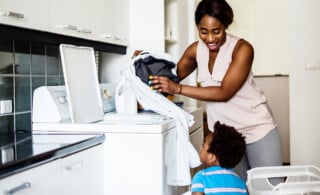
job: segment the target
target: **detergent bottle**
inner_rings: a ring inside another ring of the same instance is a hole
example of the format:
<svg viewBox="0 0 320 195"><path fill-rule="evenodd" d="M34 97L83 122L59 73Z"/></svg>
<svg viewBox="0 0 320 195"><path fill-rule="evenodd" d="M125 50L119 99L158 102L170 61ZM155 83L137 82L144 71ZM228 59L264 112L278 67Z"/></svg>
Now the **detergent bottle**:
<svg viewBox="0 0 320 195"><path fill-rule="evenodd" d="M127 79L122 79L118 85L117 85L115 93L115 100L116 112L120 114L136 114L137 112L137 100L134 93L133 94L132 88L130 85L130 84Z"/></svg>

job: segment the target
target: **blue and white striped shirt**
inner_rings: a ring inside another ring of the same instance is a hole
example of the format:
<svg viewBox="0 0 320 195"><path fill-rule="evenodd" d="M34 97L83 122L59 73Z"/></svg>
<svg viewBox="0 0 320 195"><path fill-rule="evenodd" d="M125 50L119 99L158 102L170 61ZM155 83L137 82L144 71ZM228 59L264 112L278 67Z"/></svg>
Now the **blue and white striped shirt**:
<svg viewBox="0 0 320 195"><path fill-rule="evenodd" d="M210 194L219 195L223 194L234 195L246 195L248 194L245 182L232 170L234 169L229 169L223 168L219 166L213 166L208 168L207 168L196 173L192 180L192 184L191 189L192 192L201 192L205 194L206 195L212 195Z"/></svg>

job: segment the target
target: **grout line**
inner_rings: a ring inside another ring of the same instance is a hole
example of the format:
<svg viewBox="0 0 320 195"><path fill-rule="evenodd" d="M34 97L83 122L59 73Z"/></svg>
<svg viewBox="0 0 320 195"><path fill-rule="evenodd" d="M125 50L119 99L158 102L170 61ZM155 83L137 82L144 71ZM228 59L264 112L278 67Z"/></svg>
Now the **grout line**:
<svg viewBox="0 0 320 195"><path fill-rule="evenodd" d="M15 87L16 89L15 82L16 84L15 77L15 66L16 62L15 55L15 42L14 40L12 41L13 47L13 54L12 52L13 60L13 68L12 66L13 70L13 102L12 100L13 104L13 130L14 134L16 131L16 117L15 113L16 107L16 91Z"/></svg>

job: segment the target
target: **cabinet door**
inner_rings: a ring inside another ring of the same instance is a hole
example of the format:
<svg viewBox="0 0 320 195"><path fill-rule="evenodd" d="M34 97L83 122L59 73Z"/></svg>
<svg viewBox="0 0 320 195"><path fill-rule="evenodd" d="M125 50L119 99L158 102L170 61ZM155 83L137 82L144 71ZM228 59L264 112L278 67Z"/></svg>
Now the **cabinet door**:
<svg viewBox="0 0 320 195"><path fill-rule="evenodd" d="M28 170L8 177L4 179L0 180L0 194L6 195L8 194L31 195L58 195L62 193L62 189L59 170L60 165L58 160Z"/></svg>
<svg viewBox="0 0 320 195"><path fill-rule="evenodd" d="M49 0L0 0L0 23L12 25L22 27L42 30L46 31L49 30Z"/></svg>
<svg viewBox="0 0 320 195"><path fill-rule="evenodd" d="M64 0L50 0L50 19L51 23L50 28L52 32L65 35L68 35L81 38L90 39L95 39L97 22L97 0Z"/></svg>
<svg viewBox="0 0 320 195"><path fill-rule="evenodd" d="M80 195L86 195L90 194L99 195L103 195L104 190L103 181L104 178L103 173L103 153L102 144L94 147L77 153L63 159L61 165L62 175L63 195L69 195L73 194Z"/></svg>
<svg viewBox="0 0 320 195"><path fill-rule="evenodd" d="M98 13L98 40L105 42L113 43L115 44L127 46L129 42L129 0L99 0Z"/></svg>

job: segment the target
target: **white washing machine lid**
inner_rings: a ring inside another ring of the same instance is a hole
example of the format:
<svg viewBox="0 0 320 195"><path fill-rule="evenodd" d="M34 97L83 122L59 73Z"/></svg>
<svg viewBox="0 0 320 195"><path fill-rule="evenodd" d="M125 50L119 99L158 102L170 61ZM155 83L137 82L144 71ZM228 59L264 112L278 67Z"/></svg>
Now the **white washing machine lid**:
<svg viewBox="0 0 320 195"><path fill-rule="evenodd" d="M165 132L171 129L175 128L175 121L171 118L157 114L153 113L143 113L128 115L129 114L124 115L113 113L109 113L104 116L104 120L98 122L92 123L73 123L69 122L61 123L33 123L33 133L46 134L54 134L58 133L71 134L76 134L109 133L139 133L156 134L160 134Z"/></svg>
<svg viewBox="0 0 320 195"><path fill-rule="evenodd" d="M90 47L86 47L62 44L59 46L60 52L62 65L65 83L69 104L68 104L71 117L71 121L74 123L89 123L98 121L102 121L104 115L102 101L101 97L97 70L97 66L95 62L95 58L94 49Z"/></svg>

